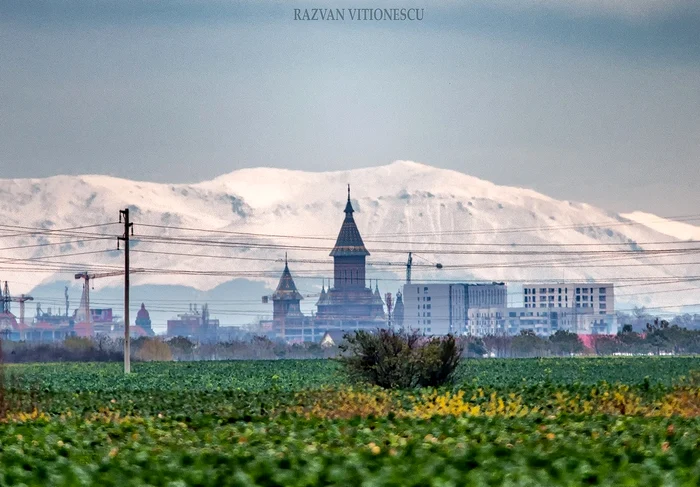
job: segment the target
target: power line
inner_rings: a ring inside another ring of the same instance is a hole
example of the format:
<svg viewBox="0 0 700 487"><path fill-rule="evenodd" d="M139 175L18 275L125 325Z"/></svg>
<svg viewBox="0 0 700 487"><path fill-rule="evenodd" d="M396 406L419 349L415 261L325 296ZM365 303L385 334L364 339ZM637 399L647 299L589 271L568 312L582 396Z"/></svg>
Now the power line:
<svg viewBox="0 0 700 487"><path fill-rule="evenodd" d="M437 235L496 233L525 232L539 230L551 230L581 228L587 228L636 225L647 226L646 224L630 220L623 222L619 221L615 222L585 223L561 225L551 225L543 227L542 225L493 229L452 231L406 232L389 232L372 234L367 241L378 236L428 236L433 237ZM338 235L297 235L271 234L248 232L240 232L192 227L185 227L140 223L139 226L166 229L188 231L195 231L242 236L273 238L313 239L322 240L335 240ZM665 217L650 221L660 223L670 220L680 222L685 220L692 221L700 219L700 214L685 215Z"/></svg>

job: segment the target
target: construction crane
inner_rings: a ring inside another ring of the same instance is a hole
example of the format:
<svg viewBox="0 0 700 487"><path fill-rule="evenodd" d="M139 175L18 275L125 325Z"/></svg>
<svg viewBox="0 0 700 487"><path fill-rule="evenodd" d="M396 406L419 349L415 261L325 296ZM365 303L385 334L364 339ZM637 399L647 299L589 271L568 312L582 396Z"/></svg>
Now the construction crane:
<svg viewBox="0 0 700 487"><path fill-rule="evenodd" d="M408 252L408 258L406 266L406 284L411 284L411 272L413 264L413 252ZM421 259L429 263L431 267L435 267L437 269L442 269L443 265L440 263L435 263L418 255L417 256Z"/></svg>
<svg viewBox="0 0 700 487"><path fill-rule="evenodd" d="M25 301L33 301L34 298L31 296L23 294L17 297L12 297L9 291L9 285L8 281L5 281L4 290L2 294L3 308L3 313L10 313L10 302L18 302L20 305L20 318L19 322L22 324L25 324Z"/></svg>
<svg viewBox="0 0 700 487"><path fill-rule="evenodd" d="M84 279L83 287L83 291L79 310L76 314L76 323L82 318L89 326L91 323L90 298L90 281L94 279L118 276L124 275L124 271L115 271L113 272L91 274L86 272L75 274L75 279Z"/></svg>
<svg viewBox="0 0 700 487"><path fill-rule="evenodd" d="M2 303L2 312L6 314L10 312L10 300L9 302L10 297L9 292L8 283L9 282L5 281L4 293L1 289L0 292L0 296ZM1 286L1 281L0 284Z"/></svg>
<svg viewBox="0 0 700 487"><path fill-rule="evenodd" d="M322 294L320 293L311 293L307 294L301 294L302 298L311 298L318 297ZM265 295L263 296L262 297L262 304L266 304L270 302L273 298L273 295Z"/></svg>

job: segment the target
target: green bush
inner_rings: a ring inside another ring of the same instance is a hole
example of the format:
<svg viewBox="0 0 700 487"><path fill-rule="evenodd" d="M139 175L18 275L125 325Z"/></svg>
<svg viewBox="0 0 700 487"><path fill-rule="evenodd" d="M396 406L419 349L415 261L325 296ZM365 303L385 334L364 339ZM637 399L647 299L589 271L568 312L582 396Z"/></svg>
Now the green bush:
<svg viewBox="0 0 700 487"><path fill-rule="evenodd" d="M340 347L344 354L339 360L344 366L351 378L385 388L437 387L451 381L462 355L462 347L453 336L426 338L415 332L410 332L381 329L374 332L360 330L344 335L345 343Z"/></svg>

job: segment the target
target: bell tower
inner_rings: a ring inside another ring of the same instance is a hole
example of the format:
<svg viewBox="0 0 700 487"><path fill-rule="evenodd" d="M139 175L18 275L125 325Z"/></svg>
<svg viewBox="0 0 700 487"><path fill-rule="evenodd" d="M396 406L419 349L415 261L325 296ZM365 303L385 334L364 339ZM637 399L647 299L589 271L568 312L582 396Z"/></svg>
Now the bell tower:
<svg viewBox="0 0 700 487"><path fill-rule="evenodd" d="M364 289L366 285L365 276L365 262L366 256L370 255L364 244L353 217L354 210L350 198L350 187L348 184L348 197L345 209L345 218L342 225L335 245L330 254L334 259L334 289L339 291Z"/></svg>

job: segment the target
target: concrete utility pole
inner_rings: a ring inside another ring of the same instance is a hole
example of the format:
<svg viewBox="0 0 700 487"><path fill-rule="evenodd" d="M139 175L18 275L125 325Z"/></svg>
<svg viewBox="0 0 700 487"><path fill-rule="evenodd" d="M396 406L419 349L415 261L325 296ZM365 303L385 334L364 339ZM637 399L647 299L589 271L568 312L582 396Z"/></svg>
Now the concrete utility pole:
<svg viewBox="0 0 700 487"><path fill-rule="evenodd" d="M124 224L124 235L118 239L124 242L125 246L124 295L124 319L125 323L124 338L124 374L130 374L130 340L129 295L130 288L129 263L129 236L133 234L133 223L129 223L129 209L120 210L119 218Z"/></svg>

